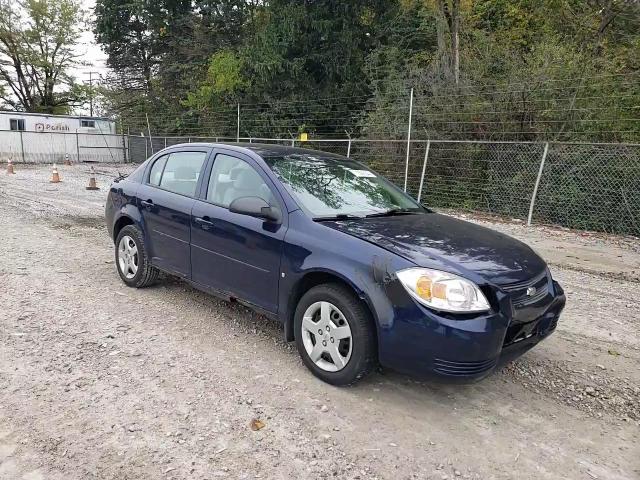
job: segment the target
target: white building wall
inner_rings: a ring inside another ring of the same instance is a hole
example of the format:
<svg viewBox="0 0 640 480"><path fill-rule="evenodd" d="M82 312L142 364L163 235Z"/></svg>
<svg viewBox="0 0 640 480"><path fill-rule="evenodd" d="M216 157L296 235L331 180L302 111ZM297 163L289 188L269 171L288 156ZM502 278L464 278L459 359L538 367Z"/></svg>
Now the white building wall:
<svg viewBox="0 0 640 480"><path fill-rule="evenodd" d="M10 130L10 119L20 119L24 120L25 126L25 131L34 131L42 133L50 133L54 132L63 133L74 133L77 131L91 133L116 134L115 122L107 120L89 117L80 117L64 116L27 114L19 112L0 112L0 130ZM91 120L95 121L95 128L82 127L81 120Z"/></svg>
<svg viewBox="0 0 640 480"><path fill-rule="evenodd" d="M37 163L60 163L64 161L65 155L69 155L70 160L74 162L125 162L125 145L126 139L119 135L107 135L83 133L48 133L8 131L0 131L0 161L7 161L10 157L14 162Z"/></svg>
<svg viewBox="0 0 640 480"><path fill-rule="evenodd" d="M95 162L123 162L125 158L125 139L120 135L116 135L115 122L95 119L96 128L81 127L81 118L43 115L28 115L11 112L0 112L0 161L5 161L10 158L15 162L38 163L51 163L64 161L66 154L74 162L90 161ZM25 131L10 131L10 119L25 119Z"/></svg>

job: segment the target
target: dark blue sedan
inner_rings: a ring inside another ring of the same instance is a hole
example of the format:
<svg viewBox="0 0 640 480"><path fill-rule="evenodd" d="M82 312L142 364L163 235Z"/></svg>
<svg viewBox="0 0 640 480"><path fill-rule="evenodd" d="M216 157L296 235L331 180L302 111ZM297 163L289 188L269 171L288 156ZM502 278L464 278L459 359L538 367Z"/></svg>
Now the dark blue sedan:
<svg viewBox="0 0 640 480"><path fill-rule="evenodd" d="M243 144L182 144L158 152L128 176L112 183L106 207L106 223L115 245L115 259L119 275L127 285L138 288L152 285L162 271L182 278L193 286L231 301L237 301L283 323L286 340L295 342L305 365L319 378L334 385L352 384L380 365L411 374L457 381L479 380L503 362L518 356L554 331L566 300L562 289L552 278L545 262L526 245L503 234L428 210L365 165L341 156L317 151L271 145Z"/></svg>

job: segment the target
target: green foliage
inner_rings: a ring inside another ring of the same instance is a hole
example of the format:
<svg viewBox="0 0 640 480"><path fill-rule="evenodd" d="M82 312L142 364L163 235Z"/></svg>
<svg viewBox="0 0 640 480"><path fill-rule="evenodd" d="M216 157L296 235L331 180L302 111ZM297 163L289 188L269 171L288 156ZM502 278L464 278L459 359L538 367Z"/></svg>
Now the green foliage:
<svg viewBox="0 0 640 480"><path fill-rule="evenodd" d="M640 68L640 42L637 27L640 5L633 1L605 0L478 0L460 2L459 56L460 75L451 76L452 39L442 37L451 26L451 8L458 2L434 0L364 0L359 2L276 0L269 1L201 0L193 2L177 0L98 0L96 31L115 73L106 101L111 111L127 117L132 124L144 118L140 113L149 113L155 130L178 134L196 130L211 135L235 135L236 105L242 104L241 136L286 136L305 131L312 136L344 136L346 131L355 136L402 138L406 133L408 93L413 86L415 94L414 132L423 137L484 139L636 141L640 130L636 107L640 101L640 82L633 81ZM161 109L162 119L152 113Z"/></svg>
<svg viewBox="0 0 640 480"><path fill-rule="evenodd" d="M228 51L220 51L211 56L205 79L197 90L193 92L189 92L187 99L183 104L187 107L191 107L201 110L213 105L219 101L229 99L247 84L242 75L242 70L243 66L242 61L234 52Z"/></svg>

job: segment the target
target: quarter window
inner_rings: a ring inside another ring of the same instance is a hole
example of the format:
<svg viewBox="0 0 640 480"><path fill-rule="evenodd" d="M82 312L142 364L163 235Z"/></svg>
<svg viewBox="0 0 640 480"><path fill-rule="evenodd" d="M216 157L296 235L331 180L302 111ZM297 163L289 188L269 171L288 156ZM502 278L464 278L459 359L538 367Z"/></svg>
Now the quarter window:
<svg viewBox="0 0 640 480"><path fill-rule="evenodd" d="M15 131L25 131L25 120L23 119L10 119L10 130Z"/></svg>
<svg viewBox="0 0 640 480"><path fill-rule="evenodd" d="M263 199L272 206L273 204L273 196L270 189L266 184L262 178L252 166L243 160L223 154L220 154L216 156L209 181L206 200L226 208L235 200L242 197L259 197Z"/></svg>
<svg viewBox="0 0 640 480"><path fill-rule="evenodd" d="M159 186L163 170L168 156L164 155L156 160L153 164L151 169L149 179L149 183L156 186Z"/></svg>
<svg viewBox="0 0 640 480"><path fill-rule="evenodd" d="M184 195L190 196L194 196L199 175L207 155L205 152L178 152L169 154L161 176L159 186L167 190Z"/></svg>

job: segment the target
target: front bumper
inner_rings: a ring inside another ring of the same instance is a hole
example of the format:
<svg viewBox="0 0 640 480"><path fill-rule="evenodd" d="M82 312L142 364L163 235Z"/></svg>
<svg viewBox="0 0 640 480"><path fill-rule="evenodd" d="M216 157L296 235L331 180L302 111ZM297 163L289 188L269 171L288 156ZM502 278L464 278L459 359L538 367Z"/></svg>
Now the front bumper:
<svg viewBox="0 0 640 480"><path fill-rule="evenodd" d="M553 332L566 302L564 292L558 283L553 281L553 289L546 298L530 308L528 312L518 312L521 318L517 318L506 299L498 300L500 307L494 312L463 317L436 313L419 305L412 300L403 302L396 306L394 320L385 328L380 328L379 357L383 366L415 376L450 382L472 382L483 378L490 374L496 367L520 356Z"/></svg>

